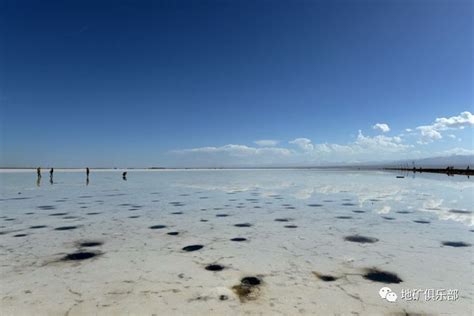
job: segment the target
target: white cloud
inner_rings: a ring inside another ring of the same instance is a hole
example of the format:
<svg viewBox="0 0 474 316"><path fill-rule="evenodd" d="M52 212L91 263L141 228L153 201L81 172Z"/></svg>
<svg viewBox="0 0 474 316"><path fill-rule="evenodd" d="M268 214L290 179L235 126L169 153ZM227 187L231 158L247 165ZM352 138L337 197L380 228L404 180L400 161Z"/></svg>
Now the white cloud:
<svg viewBox="0 0 474 316"><path fill-rule="evenodd" d="M429 125L420 126L416 128L420 132L421 136L419 143L426 144L431 142L442 138L441 132L448 130L458 129L462 129L474 126L474 115L467 111L461 113L457 116L453 116L448 118L437 118L433 124Z"/></svg>
<svg viewBox="0 0 474 316"><path fill-rule="evenodd" d="M451 117L449 118L438 118L436 119L434 124L432 125L434 126L438 129L443 130L451 128L455 129L456 128L460 128L460 129L471 126L474 126L474 115L467 111L460 113L460 115Z"/></svg>
<svg viewBox="0 0 474 316"><path fill-rule="evenodd" d="M353 145L361 147L362 149L374 151L381 151L390 152L403 151L411 147L410 145L404 144L399 136L390 137L382 135L380 135L373 137L364 136L360 130L359 131L357 138Z"/></svg>
<svg viewBox="0 0 474 316"><path fill-rule="evenodd" d="M420 126L416 128L416 129L420 131L421 135L421 138L418 143L423 144L429 143L435 140L441 139L442 137L441 133L436 130L433 126Z"/></svg>
<svg viewBox="0 0 474 316"><path fill-rule="evenodd" d="M310 139L306 138L297 138L293 140L288 143L293 144L305 151L311 151L314 149L314 145L312 143Z"/></svg>
<svg viewBox="0 0 474 316"><path fill-rule="evenodd" d="M276 146L279 142L278 140L262 139L263 140L258 140L254 141L255 144L259 146L266 147L272 147Z"/></svg>
<svg viewBox="0 0 474 316"><path fill-rule="evenodd" d="M380 130L381 132L385 133L390 131L390 126L389 128L388 124L384 123L376 123L372 128L376 130Z"/></svg>

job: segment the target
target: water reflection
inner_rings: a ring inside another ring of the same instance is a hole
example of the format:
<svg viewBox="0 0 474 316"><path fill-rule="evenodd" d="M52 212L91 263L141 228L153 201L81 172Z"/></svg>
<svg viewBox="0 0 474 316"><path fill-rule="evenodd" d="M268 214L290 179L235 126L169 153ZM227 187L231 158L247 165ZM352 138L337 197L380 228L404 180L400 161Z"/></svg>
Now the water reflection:
<svg viewBox="0 0 474 316"><path fill-rule="evenodd" d="M457 221L469 226L474 225L474 215L469 211L474 203L474 183L465 177L452 177L448 178L443 175L430 175L397 179L393 173L373 172L348 173L332 172L305 172L278 171L272 173L268 173L266 177L258 176L257 172L244 172L245 176L234 177L231 181L224 181L217 175L197 181L183 181L175 185L185 188L212 191L221 191L226 193L259 191L260 195L266 197L274 195L290 196L296 200L318 202L325 200L340 200L344 198L351 198L355 208L365 208L375 213L386 215L394 212L411 210L409 211L429 212L435 214L439 219ZM464 210L464 212L451 212L452 209Z"/></svg>

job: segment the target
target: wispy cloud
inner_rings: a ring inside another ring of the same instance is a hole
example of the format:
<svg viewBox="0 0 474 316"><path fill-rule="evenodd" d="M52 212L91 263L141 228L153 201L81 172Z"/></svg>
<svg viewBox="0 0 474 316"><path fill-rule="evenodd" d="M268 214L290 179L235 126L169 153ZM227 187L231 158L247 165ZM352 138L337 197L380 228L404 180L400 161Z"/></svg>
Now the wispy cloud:
<svg viewBox="0 0 474 316"><path fill-rule="evenodd" d="M297 138L288 142L291 144L293 144L297 146L301 149L305 151L310 151L314 150L314 146L309 138Z"/></svg>
<svg viewBox="0 0 474 316"><path fill-rule="evenodd" d="M469 149L456 147L442 152L443 155L474 155L474 149Z"/></svg>
<svg viewBox="0 0 474 316"><path fill-rule="evenodd" d="M259 146L266 147L272 147L276 146L279 142L278 140L264 139L260 140L258 140L254 141L255 144Z"/></svg>
<svg viewBox="0 0 474 316"><path fill-rule="evenodd" d="M232 144L228 144L223 146L217 147L201 147L188 149L178 150L172 151L179 154L179 153L183 154L188 153L200 153L204 154L221 153L225 153L234 156L238 157L249 156L255 156L269 154L286 156L291 154L290 150L285 148L269 147L257 148L244 145Z"/></svg>

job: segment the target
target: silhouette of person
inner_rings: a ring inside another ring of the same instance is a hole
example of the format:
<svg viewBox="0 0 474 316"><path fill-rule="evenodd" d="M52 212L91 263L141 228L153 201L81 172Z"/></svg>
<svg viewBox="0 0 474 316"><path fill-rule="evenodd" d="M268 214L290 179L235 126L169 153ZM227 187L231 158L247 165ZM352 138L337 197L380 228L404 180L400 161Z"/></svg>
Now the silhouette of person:
<svg viewBox="0 0 474 316"><path fill-rule="evenodd" d="M89 178L90 170L87 166L86 168L86 186L89 185Z"/></svg>
<svg viewBox="0 0 474 316"><path fill-rule="evenodd" d="M41 176L41 169L39 166L37 169L37 177L40 178Z"/></svg>
<svg viewBox="0 0 474 316"><path fill-rule="evenodd" d="M52 167L50 170L50 184L53 184L53 176L54 170Z"/></svg>
<svg viewBox="0 0 474 316"><path fill-rule="evenodd" d="M123 178L123 180L127 180L127 172L123 172L122 176Z"/></svg>

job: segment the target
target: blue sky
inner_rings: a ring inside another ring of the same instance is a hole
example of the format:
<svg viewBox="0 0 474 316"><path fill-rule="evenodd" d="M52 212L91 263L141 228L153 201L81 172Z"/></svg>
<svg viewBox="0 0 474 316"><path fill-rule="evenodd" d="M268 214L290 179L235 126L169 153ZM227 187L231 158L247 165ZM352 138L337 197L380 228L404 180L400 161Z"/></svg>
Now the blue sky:
<svg viewBox="0 0 474 316"><path fill-rule="evenodd" d="M1 143L0 166L202 166L316 164L424 157L473 152L473 132L474 6L472 1L198 1L18 1L2 0L1 5L0 105Z"/></svg>

